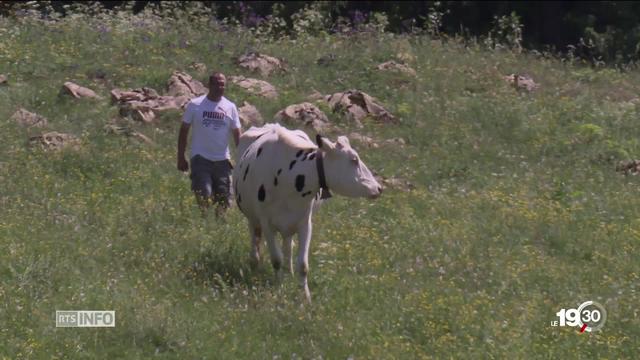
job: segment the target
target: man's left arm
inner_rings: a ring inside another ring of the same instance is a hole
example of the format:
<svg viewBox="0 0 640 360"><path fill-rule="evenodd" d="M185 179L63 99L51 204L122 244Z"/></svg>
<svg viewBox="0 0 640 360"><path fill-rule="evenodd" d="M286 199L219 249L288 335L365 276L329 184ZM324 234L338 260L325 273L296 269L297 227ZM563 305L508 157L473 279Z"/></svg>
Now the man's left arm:
<svg viewBox="0 0 640 360"><path fill-rule="evenodd" d="M232 125L231 127L234 140L236 147L236 149L239 144L239 140L242 133L241 127L241 123L238 115L238 111L236 107L234 106L233 105L232 112Z"/></svg>
<svg viewBox="0 0 640 360"><path fill-rule="evenodd" d="M239 139L242 133L241 130L241 128L235 128L237 129L232 129L232 132L234 140L236 147L236 149L239 143Z"/></svg>

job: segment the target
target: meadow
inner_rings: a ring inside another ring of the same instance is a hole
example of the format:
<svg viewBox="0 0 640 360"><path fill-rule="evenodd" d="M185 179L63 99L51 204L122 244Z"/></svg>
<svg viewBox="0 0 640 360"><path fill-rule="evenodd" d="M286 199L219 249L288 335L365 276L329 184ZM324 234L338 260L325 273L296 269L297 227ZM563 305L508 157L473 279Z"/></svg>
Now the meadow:
<svg viewBox="0 0 640 360"><path fill-rule="evenodd" d="M640 191L638 177L615 172L617 163L640 157L640 72L590 67L574 59L563 59L544 53L485 48L480 42L435 39L425 34L393 34L375 31L266 39L239 27L176 18L160 19L149 14L73 15L48 22L31 15L0 19L0 71L9 81L0 91L0 359L92 359L96 358L241 359L582 358L635 359L640 348ZM234 60L250 50L286 59L290 70L265 78L281 92L276 100L261 99L229 84L225 95L238 104L247 99L269 120L286 105L302 102L315 89L324 95L356 88L376 97L401 121L387 125L368 118L359 130L342 115L323 109L341 131L325 134L332 138L355 130L380 140L401 137L406 145L371 148L352 142L367 165L381 175L406 179L415 189L388 188L376 202L335 196L316 211L310 255L310 285L314 305L304 307L296 279L288 278L277 287L268 261L253 271L249 265L249 236L243 215L234 207L224 220L200 216L187 175L176 170L176 144L181 112L167 112L151 125L120 118L155 142L150 144L107 133L103 127L120 113L109 101L110 89L149 86L161 92L173 70L183 70L204 81L190 66L195 61L230 75L248 75ZM9 118L20 106L49 118L48 129L78 135L81 147L49 153L28 145L27 138L44 130L19 126ZM608 322L599 332L581 333L574 327L550 327L560 308L574 308L586 300L596 300L607 308ZM116 310L116 328L55 328L54 310ZM78 100L59 94L65 80L94 89L103 98ZM541 87L532 93L517 91L501 78L512 73L528 73ZM376 72L375 65L391 59L404 61L416 70L417 76ZM331 54L335 60L328 66L317 64L318 58Z"/></svg>

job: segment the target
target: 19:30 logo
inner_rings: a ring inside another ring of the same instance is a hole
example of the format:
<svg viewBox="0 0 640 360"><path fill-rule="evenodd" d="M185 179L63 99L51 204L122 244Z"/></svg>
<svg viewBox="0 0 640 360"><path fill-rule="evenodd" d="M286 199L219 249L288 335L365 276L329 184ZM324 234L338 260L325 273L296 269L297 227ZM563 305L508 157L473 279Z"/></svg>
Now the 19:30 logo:
<svg viewBox="0 0 640 360"><path fill-rule="evenodd" d="M565 327L563 326L579 327L581 332L591 332L599 330L605 325L607 315L606 311L602 305L593 301L586 301L580 305L577 309L561 309L556 314L560 321L552 321L550 326L556 326Z"/></svg>

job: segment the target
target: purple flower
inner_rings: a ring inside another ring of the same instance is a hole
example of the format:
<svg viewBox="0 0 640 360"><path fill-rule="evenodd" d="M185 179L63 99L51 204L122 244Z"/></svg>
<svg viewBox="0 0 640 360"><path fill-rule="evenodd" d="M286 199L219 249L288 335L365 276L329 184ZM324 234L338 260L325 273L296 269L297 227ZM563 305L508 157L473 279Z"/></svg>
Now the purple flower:
<svg viewBox="0 0 640 360"><path fill-rule="evenodd" d="M358 10L354 10L356 11L352 12L352 21L355 26L357 26L364 23L366 19L366 15L360 11Z"/></svg>
<svg viewBox="0 0 640 360"><path fill-rule="evenodd" d="M100 24L97 29L99 33L104 34L110 32L110 28L107 26L103 24Z"/></svg>
<svg viewBox="0 0 640 360"><path fill-rule="evenodd" d="M264 20L265 19L261 16L260 16L253 12L251 12L251 14L246 18L245 23L244 25L248 27L255 27L261 24Z"/></svg>

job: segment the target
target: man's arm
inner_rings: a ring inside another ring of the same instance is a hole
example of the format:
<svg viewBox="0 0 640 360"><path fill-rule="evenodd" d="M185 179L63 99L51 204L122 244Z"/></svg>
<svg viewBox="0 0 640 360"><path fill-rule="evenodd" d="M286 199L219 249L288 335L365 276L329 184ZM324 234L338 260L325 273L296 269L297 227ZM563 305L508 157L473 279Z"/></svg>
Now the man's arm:
<svg viewBox="0 0 640 360"><path fill-rule="evenodd" d="M186 123L182 122L179 132L178 140L177 165L178 170L183 171L188 171L189 167L188 163L184 157L186 147L187 139L189 131L191 125Z"/></svg>
<svg viewBox="0 0 640 360"><path fill-rule="evenodd" d="M233 136L236 147L236 149L239 143L239 139L242 133L241 130L241 128L236 128L238 129L232 129Z"/></svg>

